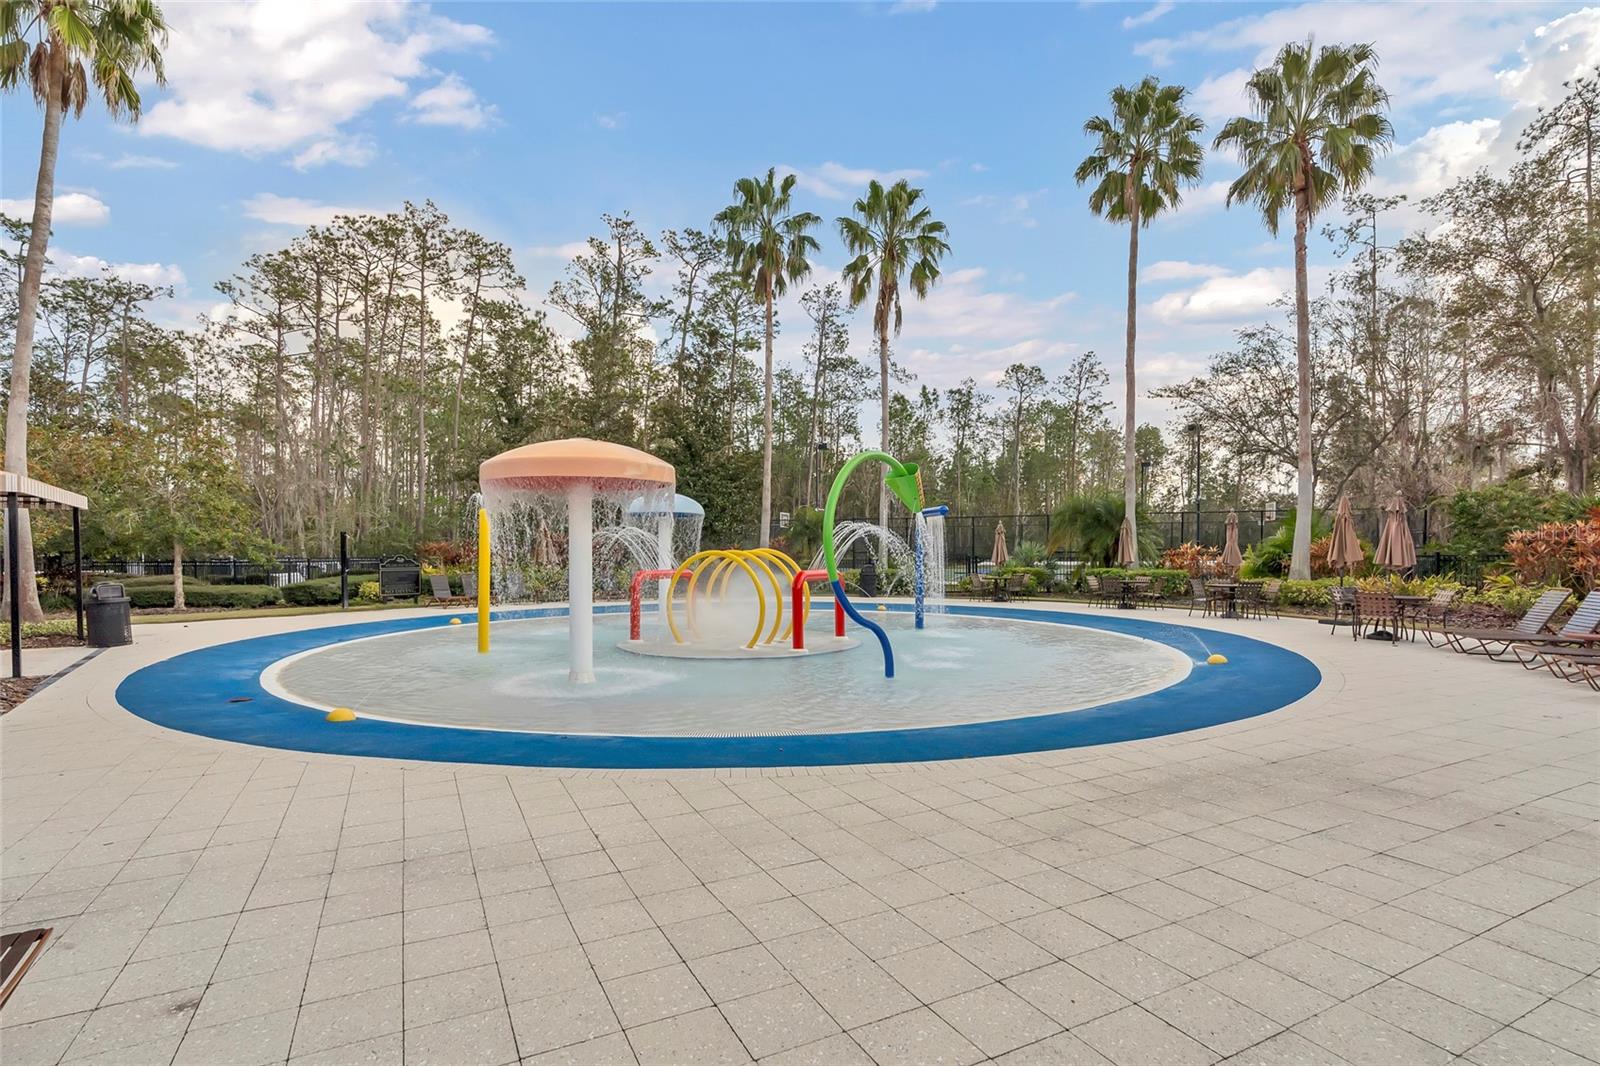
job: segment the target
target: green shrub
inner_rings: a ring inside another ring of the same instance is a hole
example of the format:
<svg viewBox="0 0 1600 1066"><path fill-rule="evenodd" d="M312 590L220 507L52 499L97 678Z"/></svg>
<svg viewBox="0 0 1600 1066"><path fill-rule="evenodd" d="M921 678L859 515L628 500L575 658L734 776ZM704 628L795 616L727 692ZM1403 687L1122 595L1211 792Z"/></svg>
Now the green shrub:
<svg viewBox="0 0 1600 1066"><path fill-rule="evenodd" d="M1086 569L1080 572L1086 575L1117 577L1128 579L1135 577L1147 576L1152 579L1151 585L1162 597L1179 597L1188 595L1190 576L1185 570L1154 568L1134 568L1128 569L1099 567Z"/></svg>
<svg viewBox="0 0 1600 1066"><path fill-rule="evenodd" d="M281 600L278 589L266 586L236 585L214 585L186 580L184 587L186 606L196 608L228 608L235 609L256 608L279 604ZM138 609L151 609L172 608L174 604L173 587L169 576L162 585L134 585L125 587L132 607Z"/></svg>
<svg viewBox="0 0 1600 1066"><path fill-rule="evenodd" d="M364 603L379 603L382 599L380 582L374 580L362 582L359 586L357 592L357 600Z"/></svg>
<svg viewBox="0 0 1600 1066"><path fill-rule="evenodd" d="M1514 480L1476 490L1462 490L1449 498L1450 534L1448 550L1466 559L1473 560L1500 554L1509 535L1516 530L1530 529L1550 521L1570 521L1581 518L1592 501L1564 492L1550 492L1539 489L1524 480Z"/></svg>
<svg viewBox="0 0 1600 1066"><path fill-rule="evenodd" d="M1329 589L1338 585L1338 579L1320 578L1309 580L1284 580L1280 590L1279 601L1282 606L1310 609L1331 609L1332 601Z"/></svg>
<svg viewBox="0 0 1600 1066"><path fill-rule="evenodd" d="M1008 578L1015 574L1024 574L1030 579L1029 594L1049 592L1054 582L1054 576L1051 571L1043 567L1023 565L1014 561L1010 561L993 572L997 575Z"/></svg>
<svg viewBox="0 0 1600 1066"><path fill-rule="evenodd" d="M281 587L282 599L292 605L303 606L330 605L340 603L340 585L338 576L308 580ZM375 579L377 575L370 573L351 573L349 577L351 589L357 588L362 582Z"/></svg>
<svg viewBox="0 0 1600 1066"><path fill-rule="evenodd" d="M1459 601L1464 605L1479 604L1496 608L1518 618L1529 609L1541 594L1547 591L1547 587L1522 585L1512 575L1499 575L1486 578L1481 589L1465 591Z"/></svg>

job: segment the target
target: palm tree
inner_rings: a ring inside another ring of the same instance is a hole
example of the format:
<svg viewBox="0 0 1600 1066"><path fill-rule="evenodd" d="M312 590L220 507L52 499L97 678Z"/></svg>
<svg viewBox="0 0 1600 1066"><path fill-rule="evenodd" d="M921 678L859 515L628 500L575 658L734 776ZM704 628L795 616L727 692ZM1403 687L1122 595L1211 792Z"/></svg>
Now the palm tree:
<svg viewBox="0 0 1600 1066"><path fill-rule="evenodd" d="M37 309L52 219L55 172L63 116L81 114L95 88L111 116L138 120L142 104L134 77L149 70L158 85L165 82L161 51L166 39L166 23L158 6L151 0L0 0L0 89L10 90L26 83L45 114L31 225L20 291L5 434L5 471L27 476L29 381ZM18 518L18 577L23 594L22 617L30 622L43 619L34 574L31 527L26 510Z"/></svg>
<svg viewBox="0 0 1600 1066"><path fill-rule="evenodd" d="M1295 220L1298 428L1298 474L1297 523L1291 558L1290 578L1309 579L1314 481L1311 416L1310 334L1306 239L1312 217L1338 195L1355 193L1371 175L1377 154L1391 142L1394 131L1385 115L1389 94L1375 81L1376 52L1370 44L1315 46L1309 41L1284 45L1271 66L1256 71L1246 84L1253 115L1232 118L1216 137L1214 147L1234 147L1245 170L1228 190L1227 203L1248 202L1257 205L1270 232L1276 235L1283 209L1292 202Z"/></svg>
<svg viewBox="0 0 1600 1066"><path fill-rule="evenodd" d="M772 167L764 177L740 178L734 186L735 202L716 216L716 221L726 229L728 253L734 272L763 299L765 315L765 369L763 423L763 467L759 545L768 546L771 532L774 373L773 368L774 300L785 293L789 284L801 282L812 270L807 256L820 248L816 240L806 232L822 222L816 213L792 211L791 194L797 178L791 173L779 181Z"/></svg>
<svg viewBox="0 0 1600 1066"><path fill-rule="evenodd" d="M1091 117L1084 125L1084 132L1098 139L1094 150L1075 170L1078 184L1097 181L1089 201L1091 211L1112 221L1129 223L1129 241L1125 343L1124 509L1129 516L1137 515L1136 396L1135 361L1139 231L1159 212L1179 205L1182 185L1195 185L1201 176L1203 149L1196 137L1203 127L1201 118L1184 110L1185 87L1172 85L1162 86L1154 76L1146 76L1136 87L1119 86L1110 93L1111 115ZM1136 516L1134 534L1137 544Z"/></svg>
<svg viewBox="0 0 1600 1066"><path fill-rule="evenodd" d="M901 179L887 189L876 179L870 181L865 195L853 204L853 215L837 218L837 226L849 252L855 257L842 269L852 307L858 307L874 294L873 326L878 338L880 362L880 389L881 449L889 451L889 340L891 328L898 335L902 325L901 280L908 276L909 286L918 299L924 298L940 275L939 261L950 252L945 223L934 219L929 208L920 202L924 192ZM879 524L888 526L888 489L886 483L879 486Z"/></svg>

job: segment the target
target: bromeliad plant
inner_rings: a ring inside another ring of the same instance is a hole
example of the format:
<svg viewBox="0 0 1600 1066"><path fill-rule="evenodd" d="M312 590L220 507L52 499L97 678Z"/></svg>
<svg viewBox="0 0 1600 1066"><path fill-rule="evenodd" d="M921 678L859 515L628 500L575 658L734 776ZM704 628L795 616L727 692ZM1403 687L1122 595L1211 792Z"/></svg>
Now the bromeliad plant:
<svg viewBox="0 0 1600 1066"><path fill-rule="evenodd" d="M1587 518L1572 522L1546 522L1533 529L1514 532L1506 540L1505 549L1510 558L1510 566L1522 583L1532 586L1559 585L1570 587L1581 596L1600 584L1600 507Z"/></svg>

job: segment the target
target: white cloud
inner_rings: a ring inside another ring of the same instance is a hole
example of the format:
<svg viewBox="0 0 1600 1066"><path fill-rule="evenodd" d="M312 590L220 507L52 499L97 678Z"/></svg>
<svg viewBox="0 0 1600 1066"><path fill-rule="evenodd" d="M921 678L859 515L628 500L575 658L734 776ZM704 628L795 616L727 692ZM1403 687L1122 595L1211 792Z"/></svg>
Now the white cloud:
<svg viewBox="0 0 1600 1066"><path fill-rule="evenodd" d="M1026 192L1003 195L991 194L979 194L961 201L962 206L993 207L998 208L997 220L1004 224L1014 224L1030 229L1038 227L1038 222L1030 213L1036 201L1048 193L1048 189L1043 188Z"/></svg>
<svg viewBox="0 0 1600 1066"><path fill-rule="evenodd" d="M1329 0L1314 2L1270 10L1251 9L1249 14L1192 32L1141 42L1133 51L1163 66L1176 55L1198 52L1249 52L1251 66L1265 65L1285 42L1303 40L1309 35L1319 42L1376 42L1381 60L1378 76L1399 107L1413 107L1453 96L1493 92L1497 70L1511 43L1533 31L1550 9L1544 5L1429 2L1352 4Z"/></svg>
<svg viewBox="0 0 1600 1066"><path fill-rule="evenodd" d="M1170 13L1176 6L1174 0L1161 0L1153 6L1137 15L1125 17L1122 21L1122 27L1127 30L1150 24Z"/></svg>
<svg viewBox="0 0 1600 1066"><path fill-rule="evenodd" d="M897 0L890 8L890 15L917 14L931 12L937 7L938 0Z"/></svg>
<svg viewBox="0 0 1600 1066"><path fill-rule="evenodd" d="M1523 66L1498 72L1496 77L1503 93L1520 107L1530 110L1555 104L1567 94L1561 83L1591 71L1600 61L1600 8L1589 7L1564 16L1537 28L1518 50Z"/></svg>
<svg viewBox="0 0 1600 1066"><path fill-rule="evenodd" d="M1140 270L1140 281L1154 282L1219 277L1229 273L1227 268L1213 264L1200 263L1178 260L1162 260L1154 263Z"/></svg>
<svg viewBox="0 0 1600 1066"><path fill-rule="evenodd" d="M361 136L342 135L315 141L296 153L291 162L295 169L303 171L330 164L358 167L366 165L375 157L377 149L371 139Z"/></svg>
<svg viewBox="0 0 1600 1066"><path fill-rule="evenodd" d="M1214 136L1217 127L1231 117L1248 113L1249 104L1245 88L1251 73L1243 68L1235 68L1218 75L1207 76L1188 97L1188 101L1206 122L1209 134Z"/></svg>
<svg viewBox="0 0 1600 1066"><path fill-rule="evenodd" d="M595 115L595 123L603 129L612 130L620 128L626 119L626 112L618 112Z"/></svg>
<svg viewBox="0 0 1600 1066"><path fill-rule="evenodd" d="M830 160L814 168L804 170L785 164L779 164L776 169L779 175L794 174L799 188L828 199L847 199L859 196L869 181L875 179L886 184L903 179L912 180L926 177L928 172L920 169L879 170L868 168L852 168Z"/></svg>
<svg viewBox="0 0 1600 1066"><path fill-rule="evenodd" d="M174 169L179 165L175 162L159 156L125 153L107 164L113 169Z"/></svg>
<svg viewBox="0 0 1600 1066"><path fill-rule="evenodd" d="M279 196L271 193L260 193L243 202L243 211L246 217L272 224L299 227L328 225L337 215L361 213L361 208L328 204L301 198Z"/></svg>
<svg viewBox="0 0 1600 1066"><path fill-rule="evenodd" d="M1441 191L1458 179L1494 162L1494 146L1501 130L1501 121L1492 117L1474 120L1454 122L1432 128L1414 141L1397 148L1383 169L1385 173L1374 184L1374 191L1382 193L1403 192L1413 197L1425 197Z"/></svg>
<svg viewBox="0 0 1600 1066"><path fill-rule="evenodd" d="M1175 218L1189 218L1210 213L1225 206L1228 190L1232 183L1232 179L1221 179L1203 183L1197 187L1183 190L1179 205L1166 217Z"/></svg>
<svg viewBox="0 0 1600 1066"><path fill-rule="evenodd" d="M165 58L171 93L150 107L137 128L146 136L168 136L216 149L256 155L293 149L338 136L342 126L382 101L404 98L412 81L430 74L428 58L441 51L485 46L493 40L487 28L435 15L427 7L396 0L279 0L273 4L193 3L170 5L171 39Z"/></svg>
<svg viewBox="0 0 1600 1066"><path fill-rule="evenodd" d="M408 105L414 121L427 125L445 125L468 129L481 129L495 120L497 110L491 105L485 105L471 88L457 75L452 72L431 88L416 95Z"/></svg>
<svg viewBox="0 0 1600 1066"><path fill-rule="evenodd" d="M972 172L977 173L986 172L989 168L987 165L980 162L974 162L970 164L969 168Z"/></svg>
<svg viewBox="0 0 1600 1066"><path fill-rule="evenodd" d="M54 196L52 214L52 226L72 225L93 226L104 224L110 217L110 209L105 203L89 193L81 192L65 192ZM13 217L28 220L32 218L34 203L32 199L8 199L0 199L0 211Z"/></svg>
<svg viewBox="0 0 1600 1066"><path fill-rule="evenodd" d="M1259 268L1243 274L1223 274L1210 277L1198 286L1165 294L1151 304L1151 310L1158 319L1173 324L1192 323L1241 322L1261 317L1293 284L1293 272L1286 268Z"/></svg>
<svg viewBox="0 0 1600 1066"><path fill-rule="evenodd" d="M181 286L186 281L182 271L177 265L156 263L112 263L93 255L78 255L64 249L56 248L50 251L51 275L64 278L87 278L114 275L129 281L159 286Z"/></svg>
<svg viewBox="0 0 1600 1066"><path fill-rule="evenodd" d="M546 245L534 246L528 249L528 255L539 258L553 258L569 260L588 252L589 247L586 241L573 241L555 245Z"/></svg>

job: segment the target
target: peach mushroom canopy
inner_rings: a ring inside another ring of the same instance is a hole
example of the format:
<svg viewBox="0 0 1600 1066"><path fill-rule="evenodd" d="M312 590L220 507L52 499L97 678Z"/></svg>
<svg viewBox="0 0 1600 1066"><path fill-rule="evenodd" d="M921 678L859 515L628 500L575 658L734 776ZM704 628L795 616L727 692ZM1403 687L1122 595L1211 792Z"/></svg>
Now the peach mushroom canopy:
<svg viewBox="0 0 1600 1066"><path fill-rule="evenodd" d="M588 482L601 491L624 490L647 485L675 485L675 471L672 465L644 451L623 445L584 438L571 438L530 444L494 456L480 463L480 484L482 488L558 489L579 482Z"/></svg>

